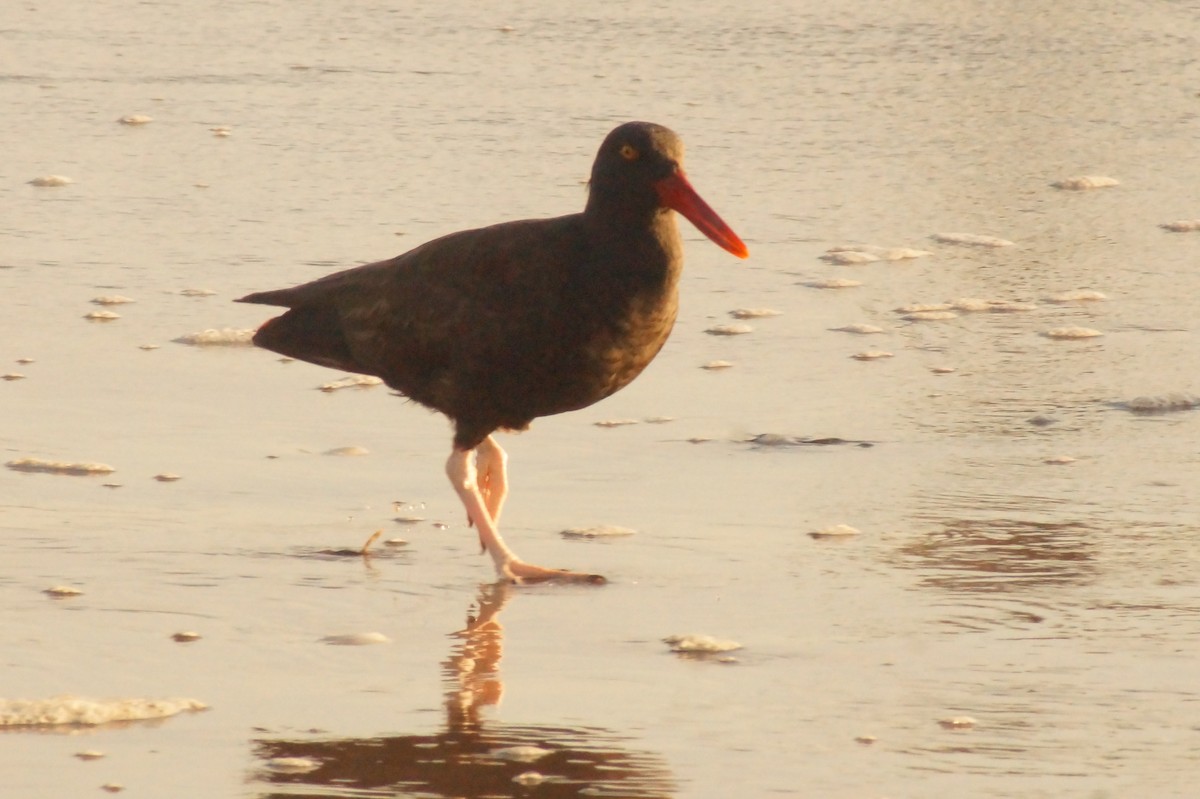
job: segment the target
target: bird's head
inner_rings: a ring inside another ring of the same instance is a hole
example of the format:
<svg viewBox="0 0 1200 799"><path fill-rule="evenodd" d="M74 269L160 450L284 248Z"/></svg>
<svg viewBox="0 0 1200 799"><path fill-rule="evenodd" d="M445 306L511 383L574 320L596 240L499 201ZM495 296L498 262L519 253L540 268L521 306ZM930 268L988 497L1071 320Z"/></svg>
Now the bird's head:
<svg viewBox="0 0 1200 799"><path fill-rule="evenodd" d="M682 166L684 150L681 138L668 128L648 122L629 122L616 127L602 143L593 166L590 187L589 207L600 204L634 210L669 208L681 214L715 243L740 258L748 258L748 248L736 234L698 194L688 180Z"/></svg>

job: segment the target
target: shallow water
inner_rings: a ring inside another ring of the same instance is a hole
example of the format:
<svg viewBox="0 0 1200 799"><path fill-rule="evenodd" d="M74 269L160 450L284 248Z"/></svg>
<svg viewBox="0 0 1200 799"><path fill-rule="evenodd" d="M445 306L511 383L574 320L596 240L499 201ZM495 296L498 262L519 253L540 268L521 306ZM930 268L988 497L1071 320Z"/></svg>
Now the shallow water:
<svg viewBox="0 0 1200 799"><path fill-rule="evenodd" d="M48 3L0 8L1 285L0 368L26 377L0 383L3 459L108 463L113 474L80 476L0 470L4 697L196 697L210 711L98 729L13 728L0 749L5 796L69 796L119 782L131 795L268 796L1190 796L1200 760L1196 411L1133 413L1124 402L1200 391L1195 272L1200 235L1158 227L1198 216L1196 8L1152 2L995 5L897 0L854 9L815 3L611 3L582 12L538 1L489 10L470 4L133 3ZM691 180L750 246L751 260L738 263L688 227L681 319L661 357L635 384L602 404L506 438L514 489L504 517L508 540L531 560L606 573L608 586L496 588L441 469L450 442L446 422L375 387L318 390L342 375L245 347L174 344L198 330L254 328L270 311L229 300L390 255L460 227L576 210L596 146L611 126L635 117L668 124L688 141ZM1036 309L910 322L894 309L966 298L1037 304ZM818 256L844 244L931 250L912 260L834 266ZM671 653L663 637L696 633L742 643L732 662ZM706 335L741 307L779 310L743 336ZM1062 192L1050 184L1082 175L1112 176L1118 187ZM113 321L85 321L97 296L129 296ZM958 246L932 237L953 232L1008 239L1011 247ZM636 530L623 537L567 538L558 531L607 525ZM329 646L322 638L367 632L388 638L371 646ZM376 530L409 543L352 555ZM856 288L823 291L803 284L836 277L862 281ZM1053 304L1049 296L1100 290L1103 301ZM1055 341L1047 330L1093 328L1101 337ZM523 763L504 753L530 745L552 752ZM833 329L856 323L885 329L865 338ZM312 770L286 770L282 757L315 758ZM809 537L843 523L859 536ZM84 593L56 599L41 592L62 584ZM71 178L66 186L29 185L47 174ZM860 362L850 357L869 348L895 357ZM950 730L937 722L963 715L976 724Z"/></svg>

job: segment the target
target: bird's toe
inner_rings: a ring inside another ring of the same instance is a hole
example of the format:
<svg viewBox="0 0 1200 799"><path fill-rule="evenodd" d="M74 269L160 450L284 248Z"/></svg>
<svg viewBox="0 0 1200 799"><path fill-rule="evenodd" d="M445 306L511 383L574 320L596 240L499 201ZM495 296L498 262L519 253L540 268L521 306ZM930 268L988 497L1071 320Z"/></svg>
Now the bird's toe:
<svg viewBox="0 0 1200 799"><path fill-rule="evenodd" d="M598 585L606 584L607 580L604 576L597 574L591 574L562 569L552 569L543 567L517 560L512 560L503 567L503 577L516 584L561 583Z"/></svg>

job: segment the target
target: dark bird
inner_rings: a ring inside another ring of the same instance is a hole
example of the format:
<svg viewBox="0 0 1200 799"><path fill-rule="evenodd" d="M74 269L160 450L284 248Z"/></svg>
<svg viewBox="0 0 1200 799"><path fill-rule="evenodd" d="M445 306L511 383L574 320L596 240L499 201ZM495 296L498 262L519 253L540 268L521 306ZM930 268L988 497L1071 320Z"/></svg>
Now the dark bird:
<svg viewBox="0 0 1200 799"><path fill-rule="evenodd" d="M500 537L498 522L507 491L506 456L491 434L499 430L525 430L535 418L585 408L613 394L636 378L662 348L676 320L683 249L674 213L679 212L718 245L742 259L749 255L745 244L697 194L682 171L683 143L673 131L653 123L631 122L617 127L604 140L593 164L586 207L579 213L547 219L514 221L442 236L397 257L336 273L297 287L249 294L238 301L286 307L289 311L264 323L253 336L255 345L295 358L344 371L379 376L390 387L421 404L445 414L454 424L453 448L445 469L500 577L519 583L555 579L603 581L601 577L531 565L519 559Z"/></svg>

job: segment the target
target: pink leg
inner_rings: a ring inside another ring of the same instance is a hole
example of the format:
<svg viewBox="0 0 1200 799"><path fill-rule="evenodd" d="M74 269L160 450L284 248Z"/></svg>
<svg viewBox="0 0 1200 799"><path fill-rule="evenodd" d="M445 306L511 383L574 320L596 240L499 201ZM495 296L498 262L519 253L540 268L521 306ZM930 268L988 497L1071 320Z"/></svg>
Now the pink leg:
<svg viewBox="0 0 1200 799"><path fill-rule="evenodd" d="M488 436L476 449L476 462L478 477L478 484L484 498L485 504L494 525L498 527L501 512L507 493L507 478L506 473L507 455L492 436Z"/></svg>
<svg viewBox="0 0 1200 799"><path fill-rule="evenodd" d="M490 508L493 503L497 514L503 502L506 483L503 471L504 453L492 440L489 447L495 451L480 452L480 459L488 469L488 499L481 490L475 465L472 460L473 451L454 448L446 464L446 473L465 508L469 519L477 528L482 546L492 558L498 576L516 583L538 582L549 580L600 583L605 581L603 577L564 570L550 569L526 563L518 558L501 537ZM488 446L486 441L480 449Z"/></svg>

